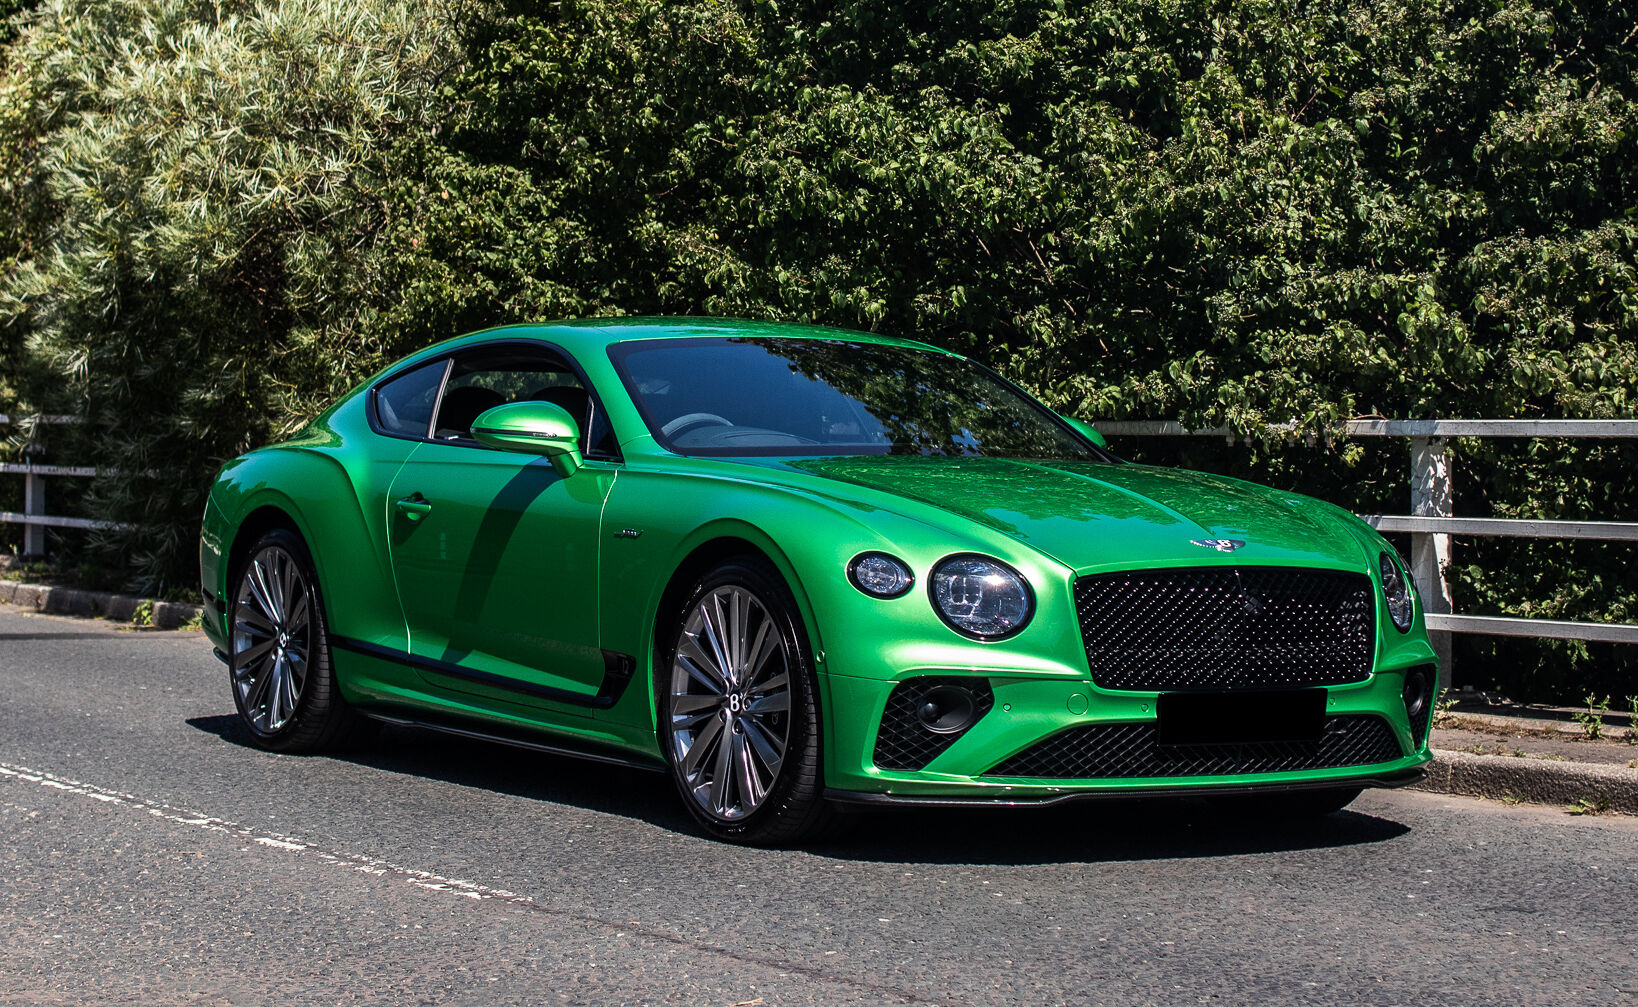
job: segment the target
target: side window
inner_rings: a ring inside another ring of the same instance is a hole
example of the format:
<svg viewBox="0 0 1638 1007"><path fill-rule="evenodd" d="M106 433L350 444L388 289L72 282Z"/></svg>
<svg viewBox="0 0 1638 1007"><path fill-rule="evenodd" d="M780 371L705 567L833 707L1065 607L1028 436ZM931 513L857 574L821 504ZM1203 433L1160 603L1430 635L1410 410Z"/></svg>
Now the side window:
<svg viewBox="0 0 1638 1007"><path fill-rule="evenodd" d="M417 437L427 437L439 389L448 365L448 360L439 360L403 374L377 387L375 394L376 415L380 427L387 432Z"/></svg>
<svg viewBox="0 0 1638 1007"><path fill-rule="evenodd" d="M483 347L455 356L440 405L433 435L436 439L471 440L471 424L481 413L501 404L522 401L547 401L559 406L575 419L582 432L582 451L593 456L614 454L614 433L575 371L563 357L539 346L502 345Z"/></svg>

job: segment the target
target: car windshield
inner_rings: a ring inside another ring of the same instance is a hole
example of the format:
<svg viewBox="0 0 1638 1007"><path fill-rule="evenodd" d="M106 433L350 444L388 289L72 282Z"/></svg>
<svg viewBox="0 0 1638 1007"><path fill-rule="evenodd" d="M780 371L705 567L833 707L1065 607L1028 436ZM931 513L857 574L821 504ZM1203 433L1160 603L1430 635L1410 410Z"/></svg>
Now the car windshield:
<svg viewBox="0 0 1638 1007"><path fill-rule="evenodd" d="M852 454L947 455L1099 460L1093 448L1041 405L987 369L960 357L899 346L808 338L739 337L714 339L667 339L626 342L611 347L610 356L655 438L668 449L690 455L818 456Z"/></svg>

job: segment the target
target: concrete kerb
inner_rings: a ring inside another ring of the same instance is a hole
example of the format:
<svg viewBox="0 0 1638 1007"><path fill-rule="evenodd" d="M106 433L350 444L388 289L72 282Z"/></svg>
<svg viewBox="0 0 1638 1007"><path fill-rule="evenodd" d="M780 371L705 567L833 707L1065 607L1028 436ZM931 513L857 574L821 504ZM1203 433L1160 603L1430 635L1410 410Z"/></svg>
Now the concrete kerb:
<svg viewBox="0 0 1638 1007"><path fill-rule="evenodd" d="M1426 779L1414 788L1433 792L1536 804L1570 806L1582 802L1607 802L1606 810L1638 816L1638 767L1519 758L1437 749Z"/></svg>
<svg viewBox="0 0 1638 1007"><path fill-rule="evenodd" d="M1495 732L1512 735L1533 735L1541 737L1559 737L1579 738L1585 735L1584 729L1574 721L1474 713L1459 711L1444 716L1436 726L1466 730ZM1620 725L1628 716L1620 710L1605 710L1601 715L1607 723L1606 730L1619 735L1624 729Z"/></svg>
<svg viewBox="0 0 1638 1007"><path fill-rule="evenodd" d="M202 611L200 606L110 593L0 580L0 602L14 604L45 613L102 618L131 623L136 612L145 604L152 605L151 625L164 629L176 629L199 617Z"/></svg>

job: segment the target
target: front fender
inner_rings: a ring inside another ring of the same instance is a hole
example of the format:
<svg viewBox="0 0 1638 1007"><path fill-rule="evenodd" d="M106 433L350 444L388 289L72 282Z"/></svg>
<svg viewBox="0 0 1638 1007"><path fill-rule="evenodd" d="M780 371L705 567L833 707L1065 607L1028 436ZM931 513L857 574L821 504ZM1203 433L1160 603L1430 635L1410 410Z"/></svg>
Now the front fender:
<svg viewBox="0 0 1638 1007"><path fill-rule="evenodd" d="M741 539L763 552L787 580L810 637L822 694L828 695L834 676L887 681L927 668L1009 667L1024 675L1079 677L1085 672L1063 658L1080 653L1067 568L1025 546L998 541L976 525L970 532L838 498L731 476L635 469L622 472L605 507L600 578L603 647L636 655L640 681L651 683L661 603L673 575L698 548L718 538ZM995 555L1017 568L1031 583L1037 602L1037 618L1002 648L963 637L946 625L933 609L925 586L932 567L942 558L962 551ZM848 581L847 565L859 552L887 550L908 563L918 579L915 588L897 599L866 596ZM632 689L644 698L629 700L621 712L634 728L654 729L653 688Z"/></svg>

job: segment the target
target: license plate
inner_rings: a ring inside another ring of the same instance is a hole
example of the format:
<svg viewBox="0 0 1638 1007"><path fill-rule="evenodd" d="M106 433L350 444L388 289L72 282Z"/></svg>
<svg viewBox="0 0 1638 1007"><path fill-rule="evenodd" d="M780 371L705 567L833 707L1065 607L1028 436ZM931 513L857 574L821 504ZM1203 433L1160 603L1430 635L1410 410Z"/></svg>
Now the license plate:
<svg viewBox="0 0 1638 1007"><path fill-rule="evenodd" d="M1247 744L1252 743L1318 741L1323 729L1326 693L1323 688L1291 691L1231 693L1163 693L1157 698L1158 744L1165 745Z"/></svg>

